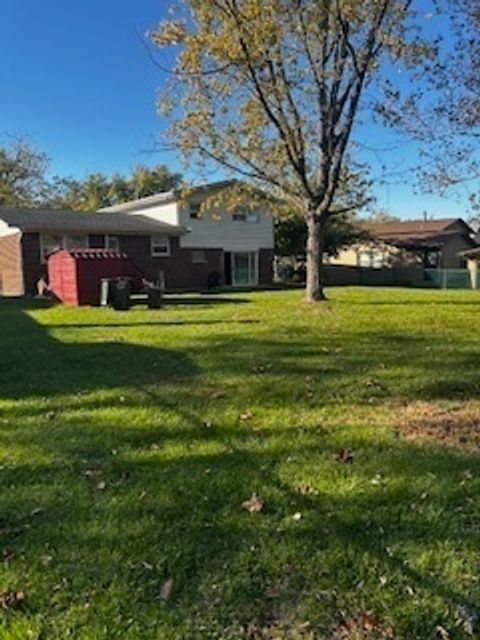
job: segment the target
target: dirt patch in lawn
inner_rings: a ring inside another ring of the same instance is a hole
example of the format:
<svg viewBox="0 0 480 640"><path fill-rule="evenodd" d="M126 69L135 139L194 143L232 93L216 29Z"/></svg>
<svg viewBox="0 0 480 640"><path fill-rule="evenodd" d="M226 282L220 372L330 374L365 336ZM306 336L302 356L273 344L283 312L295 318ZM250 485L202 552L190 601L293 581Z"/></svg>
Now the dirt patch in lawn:
<svg viewBox="0 0 480 640"><path fill-rule="evenodd" d="M465 403L449 408L442 407L433 403L419 402L409 404L401 410L397 425L401 436L410 440L434 440L445 445L471 449L480 450L480 408L472 403Z"/></svg>

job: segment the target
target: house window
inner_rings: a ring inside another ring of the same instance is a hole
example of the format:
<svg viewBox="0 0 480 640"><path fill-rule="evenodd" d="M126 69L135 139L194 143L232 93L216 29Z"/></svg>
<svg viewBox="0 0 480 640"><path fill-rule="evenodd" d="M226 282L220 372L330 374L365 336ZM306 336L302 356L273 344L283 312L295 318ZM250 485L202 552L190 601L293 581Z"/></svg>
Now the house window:
<svg viewBox="0 0 480 640"><path fill-rule="evenodd" d="M426 251L424 257L424 264L425 268L435 268L439 267L439 253L436 251Z"/></svg>
<svg viewBox="0 0 480 640"><path fill-rule="evenodd" d="M162 236L153 236L151 239L151 253L152 257L164 257L170 255L170 240L168 236Z"/></svg>
<svg viewBox="0 0 480 640"><path fill-rule="evenodd" d="M240 222L257 223L261 220L258 212L254 212L249 210L240 210L232 214L232 218L234 222Z"/></svg>
<svg viewBox="0 0 480 640"><path fill-rule="evenodd" d="M377 252L373 252L371 258L371 266L376 269L379 269L383 267L383 257L381 253Z"/></svg>
<svg viewBox="0 0 480 640"><path fill-rule="evenodd" d="M64 237L61 235L45 234L41 234L41 257L43 262L46 261L47 257L52 253L59 250L64 248Z"/></svg>
<svg viewBox="0 0 480 640"><path fill-rule="evenodd" d="M88 236L82 235L73 235L71 236L65 236L64 241L64 248L69 250L74 249L84 249L89 247L89 241Z"/></svg>
<svg viewBox="0 0 480 640"><path fill-rule="evenodd" d="M43 234L40 236L41 252L41 256L42 262L45 262L49 255L56 251L64 249L70 250L75 249L83 249L89 247L89 239L87 235L71 235L49 234Z"/></svg>
<svg viewBox="0 0 480 640"><path fill-rule="evenodd" d="M107 235L105 239L105 247L108 249L115 251L120 251L120 245L119 238L120 237L116 236Z"/></svg>
<svg viewBox="0 0 480 640"><path fill-rule="evenodd" d="M232 218L234 222L246 222L247 218L247 214L244 212L238 212L232 214Z"/></svg>
<svg viewBox="0 0 480 640"><path fill-rule="evenodd" d="M371 253L369 252L361 251L358 256L358 263L360 267L371 267L372 265Z"/></svg>
<svg viewBox="0 0 480 640"><path fill-rule="evenodd" d="M197 264L201 263L205 263L207 262L205 250L193 250L192 255L192 263Z"/></svg>
<svg viewBox="0 0 480 640"><path fill-rule="evenodd" d="M190 212L190 219L201 219L201 214L200 210L201 208L201 204L199 203L194 203L196 204L191 203L189 206Z"/></svg>

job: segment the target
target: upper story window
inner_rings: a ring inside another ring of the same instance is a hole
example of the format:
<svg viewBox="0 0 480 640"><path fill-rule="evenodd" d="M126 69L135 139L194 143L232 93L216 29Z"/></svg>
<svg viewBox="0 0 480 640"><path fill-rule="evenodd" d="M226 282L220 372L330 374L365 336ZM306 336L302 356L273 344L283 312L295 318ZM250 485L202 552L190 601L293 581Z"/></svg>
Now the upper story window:
<svg viewBox="0 0 480 640"><path fill-rule="evenodd" d="M164 257L170 255L170 238L167 236L157 235L151 237L151 257Z"/></svg>
<svg viewBox="0 0 480 640"><path fill-rule="evenodd" d="M241 209L232 214L232 218L234 222L242 222L257 223L260 221L260 217L259 213L246 209Z"/></svg>
<svg viewBox="0 0 480 640"><path fill-rule="evenodd" d="M201 213L200 208L201 210L201 204L199 203L190 203L189 207L189 211L190 219L201 219Z"/></svg>

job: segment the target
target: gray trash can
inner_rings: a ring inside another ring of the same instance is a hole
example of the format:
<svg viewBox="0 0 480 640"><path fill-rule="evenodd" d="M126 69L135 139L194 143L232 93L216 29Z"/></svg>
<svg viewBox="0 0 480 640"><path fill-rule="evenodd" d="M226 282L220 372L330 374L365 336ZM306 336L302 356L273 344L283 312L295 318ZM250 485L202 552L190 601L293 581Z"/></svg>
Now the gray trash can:
<svg viewBox="0 0 480 640"><path fill-rule="evenodd" d="M100 305L103 307L107 307L111 303L112 295L112 279L102 279L100 289Z"/></svg>

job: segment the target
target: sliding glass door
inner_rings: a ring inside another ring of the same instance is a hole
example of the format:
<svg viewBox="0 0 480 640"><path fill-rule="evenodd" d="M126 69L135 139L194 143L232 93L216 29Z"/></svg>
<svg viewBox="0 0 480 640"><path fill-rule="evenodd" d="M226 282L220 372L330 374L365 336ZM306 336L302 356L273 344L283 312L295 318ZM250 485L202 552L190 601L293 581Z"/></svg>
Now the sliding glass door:
<svg viewBox="0 0 480 640"><path fill-rule="evenodd" d="M258 252L234 252L231 259L232 281L233 286L254 286L258 284Z"/></svg>

